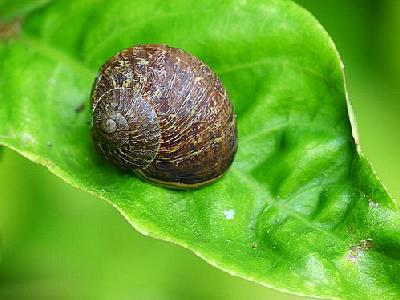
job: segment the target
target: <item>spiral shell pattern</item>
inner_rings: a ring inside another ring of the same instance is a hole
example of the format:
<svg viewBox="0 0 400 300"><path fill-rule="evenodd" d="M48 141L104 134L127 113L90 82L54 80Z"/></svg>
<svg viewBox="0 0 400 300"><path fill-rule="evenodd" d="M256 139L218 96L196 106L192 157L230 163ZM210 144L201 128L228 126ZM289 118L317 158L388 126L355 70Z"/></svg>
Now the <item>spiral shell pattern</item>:
<svg viewBox="0 0 400 300"><path fill-rule="evenodd" d="M141 177L167 187L181 189L198 187L211 183L228 169L232 162L237 149L237 130L235 117L232 105L222 84L214 72L197 58L179 49L157 44L150 44L128 48L118 53L103 65L94 84L91 97L92 115L92 135L97 150L107 159L123 169L133 170Z"/></svg>

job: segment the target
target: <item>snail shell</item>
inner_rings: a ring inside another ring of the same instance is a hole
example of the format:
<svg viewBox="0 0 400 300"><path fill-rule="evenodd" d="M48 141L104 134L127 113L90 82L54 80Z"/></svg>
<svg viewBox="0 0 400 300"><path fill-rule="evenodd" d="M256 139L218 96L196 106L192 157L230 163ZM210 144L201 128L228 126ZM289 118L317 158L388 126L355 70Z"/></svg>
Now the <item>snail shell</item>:
<svg viewBox="0 0 400 300"><path fill-rule="evenodd" d="M179 49L157 44L148 44L128 48L118 53L102 66L93 87L91 99L92 115L92 136L97 150L108 160L123 169L132 170L142 178L166 187L178 189L196 188L210 183L221 177L231 164L237 149L237 130L235 116L232 105L222 84L214 72L197 58Z"/></svg>

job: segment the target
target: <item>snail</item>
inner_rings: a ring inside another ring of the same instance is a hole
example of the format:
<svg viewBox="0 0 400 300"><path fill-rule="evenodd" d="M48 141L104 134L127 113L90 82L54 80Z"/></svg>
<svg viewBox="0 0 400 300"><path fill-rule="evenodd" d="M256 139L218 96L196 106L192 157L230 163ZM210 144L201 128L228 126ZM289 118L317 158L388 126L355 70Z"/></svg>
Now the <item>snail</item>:
<svg viewBox="0 0 400 300"><path fill-rule="evenodd" d="M101 68L93 86L91 97L92 121L91 134L96 148L103 157L124 170L131 170L144 180L172 189L189 189L202 187L215 181L225 173L233 161L237 148L237 132L236 119L232 104L220 80L212 70L197 58L180 49L160 44L136 45L123 50L108 60Z"/></svg>

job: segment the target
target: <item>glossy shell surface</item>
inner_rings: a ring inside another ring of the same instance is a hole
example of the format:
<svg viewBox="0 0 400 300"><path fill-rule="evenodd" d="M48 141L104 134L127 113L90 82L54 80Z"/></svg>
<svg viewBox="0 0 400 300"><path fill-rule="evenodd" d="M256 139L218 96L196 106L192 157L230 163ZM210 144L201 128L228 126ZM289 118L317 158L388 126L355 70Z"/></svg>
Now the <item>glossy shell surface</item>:
<svg viewBox="0 0 400 300"><path fill-rule="evenodd" d="M235 117L232 105L222 84L214 72L197 58L179 49L164 45L150 44L128 48L118 53L102 66L93 87L91 99L92 111L92 135L96 148L106 158L121 168L135 171L141 177L167 187L182 189L199 187L210 183L221 176L229 167L233 160L237 147L237 130Z"/></svg>

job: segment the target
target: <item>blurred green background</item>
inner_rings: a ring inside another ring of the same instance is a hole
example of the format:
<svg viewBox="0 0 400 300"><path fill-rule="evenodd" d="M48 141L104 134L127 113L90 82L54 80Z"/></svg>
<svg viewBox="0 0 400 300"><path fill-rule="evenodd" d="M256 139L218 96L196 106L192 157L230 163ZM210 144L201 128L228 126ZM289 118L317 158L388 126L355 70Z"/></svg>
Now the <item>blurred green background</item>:
<svg viewBox="0 0 400 300"><path fill-rule="evenodd" d="M205 299L304 299L299 297L280 293L228 275L208 265L188 251L167 243L147 238L134 231L118 212L105 202L67 185L41 167L30 162L10 150L0 151L0 229L2 249L0 269L0 299L143 299L148 300ZM312 12L333 37L345 63L349 93L358 122L362 149L395 199L400 200L400 161L398 157L400 129L400 0L299 0L298 2Z"/></svg>

